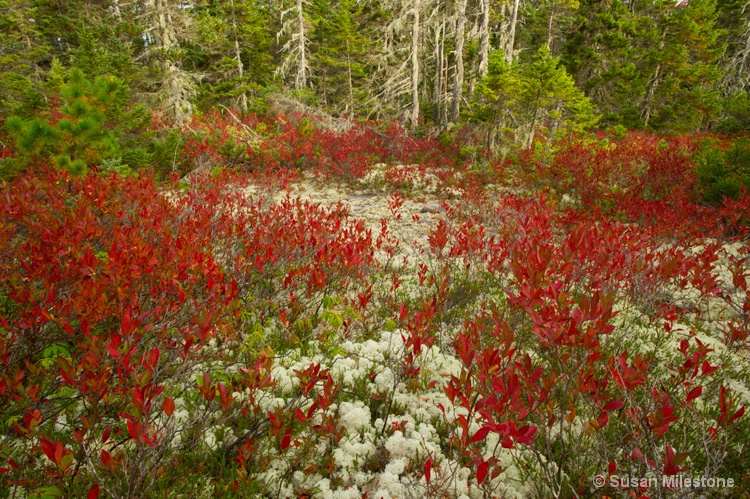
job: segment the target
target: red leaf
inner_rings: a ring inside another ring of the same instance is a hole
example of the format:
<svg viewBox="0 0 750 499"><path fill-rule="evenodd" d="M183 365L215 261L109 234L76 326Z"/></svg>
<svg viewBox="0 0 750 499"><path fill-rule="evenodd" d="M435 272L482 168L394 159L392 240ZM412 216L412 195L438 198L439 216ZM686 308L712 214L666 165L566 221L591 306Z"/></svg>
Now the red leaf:
<svg viewBox="0 0 750 499"><path fill-rule="evenodd" d="M603 428L607 425L609 418L607 412L601 412L597 420L598 424L599 424L599 428Z"/></svg>
<svg viewBox="0 0 750 499"><path fill-rule="evenodd" d="M279 317L281 322L284 327L289 327L290 323L288 319L287 311L283 309L279 310Z"/></svg>
<svg viewBox="0 0 750 499"><path fill-rule="evenodd" d="M114 463L114 459L112 457L106 450L102 449L101 454L101 460L104 466L110 468L111 468L113 463Z"/></svg>
<svg viewBox="0 0 750 499"><path fill-rule="evenodd" d="M64 454L64 448L62 442L58 441L55 444L55 455L54 462L58 465L60 465L62 458Z"/></svg>
<svg viewBox="0 0 750 499"><path fill-rule="evenodd" d="M432 460L430 457L425 463L423 468L423 472L426 480L426 483L429 484L431 477Z"/></svg>
<svg viewBox="0 0 750 499"><path fill-rule="evenodd" d="M137 422L128 421L127 424L129 435L135 440L140 440L143 433L143 431L141 423Z"/></svg>
<svg viewBox="0 0 750 499"><path fill-rule="evenodd" d="M316 401L311 405L307 412L306 419L310 419L313 414L317 408L318 406L318 402Z"/></svg>
<svg viewBox="0 0 750 499"><path fill-rule="evenodd" d="M163 402L162 404L162 408L164 412L168 417L172 415L175 409L175 407L174 400L170 397L166 397Z"/></svg>
<svg viewBox="0 0 750 499"><path fill-rule="evenodd" d="M99 487L98 485L94 485L89 491L87 495L87 499L98 499L99 495Z"/></svg>
<svg viewBox="0 0 750 499"><path fill-rule="evenodd" d="M487 436L489 432L489 428L488 427L484 427L480 429L472 436L471 440L471 444L482 440Z"/></svg>
<svg viewBox="0 0 750 499"><path fill-rule="evenodd" d="M726 422L727 425L730 424L737 419L743 416L745 411L745 406L741 406Z"/></svg>
<svg viewBox="0 0 750 499"><path fill-rule="evenodd" d="M51 461L55 462L55 453L56 449L55 444L48 440L40 437L40 444L42 449L44 453Z"/></svg>
<svg viewBox="0 0 750 499"><path fill-rule="evenodd" d="M109 343L107 347L107 350L113 358L117 359L120 357L120 353L117 349L117 348L113 343Z"/></svg>
<svg viewBox="0 0 750 499"><path fill-rule="evenodd" d="M484 461L477 467L477 480L478 484L481 484L484 480L485 479L488 472L489 467L489 463L488 463Z"/></svg>
<svg viewBox="0 0 750 499"><path fill-rule="evenodd" d="M688 392L686 399L686 402L690 402L698 397L702 394L702 386L697 386Z"/></svg>
<svg viewBox="0 0 750 499"><path fill-rule="evenodd" d="M306 418L304 414L301 410L300 408L295 408L294 413L296 414L295 415L300 422L304 424L306 420Z"/></svg>
<svg viewBox="0 0 750 499"><path fill-rule="evenodd" d="M408 315L408 311L402 302L399 306L399 318L400 320L404 320L407 316Z"/></svg>
<svg viewBox="0 0 750 499"><path fill-rule="evenodd" d="M610 461L608 464L608 473L611 475L615 474L617 470L617 467L615 462L614 461Z"/></svg>
<svg viewBox="0 0 750 499"><path fill-rule="evenodd" d="M715 371L719 369L719 367L717 366L711 366L708 361L704 361L702 364L701 369L701 375L705 375L704 376L712 374Z"/></svg>
<svg viewBox="0 0 750 499"><path fill-rule="evenodd" d="M160 353L159 349L160 348L156 347L150 351L149 356L149 364L151 367L155 367L157 365Z"/></svg>
<svg viewBox="0 0 750 499"><path fill-rule="evenodd" d="M608 402L603 406L602 410L607 411L613 411L621 409L624 406L624 402L621 400L615 400L617 401L612 401Z"/></svg>
<svg viewBox="0 0 750 499"><path fill-rule="evenodd" d="M281 441L280 446L281 450L284 450L288 448L291 442L291 431L288 427Z"/></svg>

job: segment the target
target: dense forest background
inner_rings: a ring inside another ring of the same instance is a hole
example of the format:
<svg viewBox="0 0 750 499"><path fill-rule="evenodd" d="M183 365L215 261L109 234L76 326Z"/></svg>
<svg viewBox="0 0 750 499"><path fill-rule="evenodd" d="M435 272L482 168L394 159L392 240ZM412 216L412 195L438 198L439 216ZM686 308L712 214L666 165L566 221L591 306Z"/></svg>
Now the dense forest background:
<svg viewBox="0 0 750 499"><path fill-rule="evenodd" d="M338 0L125 0L4 0L0 2L0 117L16 116L6 127L22 142L21 149L33 150L54 112L89 119L93 129L105 124L120 146L100 147L102 154L134 166L154 161L154 150L137 153L138 145L154 141L146 132L155 111L165 123L185 125L194 113L204 113L219 107L264 115L279 94L292 97L301 105L339 117L398 121L415 131L425 124L441 132L465 123L480 131L481 144L494 148L503 143L528 144L592 126L650 130L662 133L704 131L736 134L750 125L749 73L750 15L744 1L538 0ZM87 96L97 95L102 117L79 108ZM61 109L77 100L79 110Z"/></svg>

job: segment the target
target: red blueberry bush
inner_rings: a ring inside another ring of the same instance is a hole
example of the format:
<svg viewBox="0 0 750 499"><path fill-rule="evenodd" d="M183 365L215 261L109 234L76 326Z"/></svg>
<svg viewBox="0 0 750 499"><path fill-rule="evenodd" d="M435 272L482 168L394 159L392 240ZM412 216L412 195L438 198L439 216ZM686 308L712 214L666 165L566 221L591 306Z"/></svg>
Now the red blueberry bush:
<svg viewBox="0 0 750 499"><path fill-rule="evenodd" d="M256 417L259 410L252 393L271 384L269 355L258 351L279 344L252 336L253 330L280 317L284 324L320 306L321 295L349 287L373 266L370 236L361 225L349 222L343 208L325 209L291 199L268 207L243 195L241 177L224 175L200 177L190 191L162 190L150 179L90 175L79 179L50 171L38 176L23 176L3 191L2 214L0 341L3 434L2 469L6 483L27 488L44 482L68 496L103 489L136 496L173 466L192 466L183 461L183 451L214 420ZM203 401L185 421L175 422L176 400ZM228 371L228 362L237 374L214 379L212 370ZM248 350L238 355L227 350L239 343ZM164 485L168 489L179 476L173 474Z"/></svg>
<svg viewBox="0 0 750 499"><path fill-rule="evenodd" d="M706 207L695 197L694 140L631 135L621 139L576 140L562 146L550 165L532 161L531 151L520 155L527 163L497 171L460 171L461 155L429 138L412 138L397 126L356 125L342 133L319 129L302 117L215 117L212 127L196 119L186 133L180 160L192 174L160 185L145 174L124 177L91 173L80 178L40 168L3 185L0 193L0 483L10 496L51 497L232 496L259 497L572 497L625 494L636 497L679 497L682 491L661 486L661 478L686 474L734 479L737 492L750 483L746 470L749 390L750 273L744 198ZM354 218L345 203L323 207L285 194L300 170L347 182L364 176L379 162L396 194L375 199L391 214L374 224ZM409 176L427 177L461 194L442 202L439 214L411 213ZM406 220L431 224L419 247L402 247L396 229ZM660 486L612 490L612 477L655 477ZM597 474L607 479L602 490L591 481Z"/></svg>

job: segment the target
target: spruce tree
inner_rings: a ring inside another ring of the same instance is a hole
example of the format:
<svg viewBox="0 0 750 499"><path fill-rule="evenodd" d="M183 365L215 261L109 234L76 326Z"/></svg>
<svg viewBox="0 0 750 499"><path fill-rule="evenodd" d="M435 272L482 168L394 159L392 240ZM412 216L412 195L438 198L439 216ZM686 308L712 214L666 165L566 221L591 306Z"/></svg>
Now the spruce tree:
<svg viewBox="0 0 750 499"><path fill-rule="evenodd" d="M640 109L638 105L640 98L645 92L647 76L651 71L651 66L646 66L641 44L658 41L658 31L652 23L639 23L627 5L620 0L582 0L573 23L579 28L569 35L561 57L563 63L574 78L576 84L592 102L602 115L602 126L623 125L636 128L640 121Z"/></svg>
<svg viewBox="0 0 750 499"><path fill-rule="evenodd" d="M258 108L258 99L272 80L273 67L274 24L276 20L267 2L256 0L204 0L194 3L194 24L198 35L185 45L186 54L185 67L190 71L203 75L199 84L197 101L202 109L207 109L216 105L224 105L245 111Z"/></svg>
<svg viewBox="0 0 750 499"><path fill-rule="evenodd" d="M536 136L538 126L543 126L548 132L547 140L553 140L558 129L565 129L569 131L580 131L595 124L598 119L590 102L575 85L573 79L560 64L559 59L551 56L549 49L545 46L539 49L536 55L529 63L520 65L517 69L520 82L520 88L517 106L526 123L524 131L526 138L523 142L530 147Z"/></svg>
<svg viewBox="0 0 750 499"><path fill-rule="evenodd" d="M317 72L313 79L324 104L335 112L355 113L364 99L364 93L361 87L366 73L367 54L372 48L372 44L360 27L366 22L363 18L364 4L355 0L341 0L335 3L328 0L311 0L311 10L312 23L315 27L311 42L314 46L314 58Z"/></svg>
<svg viewBox="0 0 750 499"><path fill-rule="evenodd" d="M541 130L548 142L554 141L560 133L579 132L596 124L598 119L592 104L575 85L573 79L560 64L559 58L552 57L548 48L542 46L529 62L517 62L509 67L502 52L496 51L490 54L488 74L478 84L477 90L480 97L474 119L491 124L489 145L493 143L492 138L497 127L508 128L521 143L527 146L532 145Z"/></svg>
<svg viewBox="0 0 750 499"><path fill-rule="evenodd" d="M695 131L705 128L718 111L718 86L721 75L717 65L726 48L719 39L723 31L716 24L717 17L716 0L691 0L688 4L666 9L662 21L664 41L657 52L657 68L643 105L643 125L659 130L674 131Z"/></svg>
<svg viewBox="0 0 750 499"><path fill-rule="evenodd" d="M41 12L33 2L17 0L0 0L0 74L0 116L12 113L32 114L44 105L44 95L41 87L45 69L51 58L52 49L39 21Z"/></svg>

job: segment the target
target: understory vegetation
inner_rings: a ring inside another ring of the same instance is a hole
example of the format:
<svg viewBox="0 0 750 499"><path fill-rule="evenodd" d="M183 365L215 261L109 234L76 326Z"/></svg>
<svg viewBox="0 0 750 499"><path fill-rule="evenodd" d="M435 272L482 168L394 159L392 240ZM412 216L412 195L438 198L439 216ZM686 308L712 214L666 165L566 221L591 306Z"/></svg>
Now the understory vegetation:
<svg viewBox="0 0 750 499"><path fill-rule="evenodd" d="M685 476L732 480L733 487L689 489L703 497L742 497L750 482L746 465L750 426L744 412L750 398L750 284L746 142L713 136L656 136L641 131L574 136L551 147L542 141L500 157L467 150L462 136L413 136L397 125L357 124L338 132L322 126L315 116L215 114L194 120L173 140L171 161L157 173L110 167L87 151L110 137L92 133L89 142L66 143L64 121L15 124L21 136L45 129L46 151L20 144L10 160L26 162L25 171L3 185L0 201L0 475L4 497L553 497L625 496L684 497L687 489L663 486L662 477ZM334 186L381 203L384 215L373 224L355 216L346 201L321 205L289 194L293 185ZM424 236L404 242L402 221L425 225ZM650 477L658 482L613 488L615 478ZM405 211L408 202L437 208ZM171 136L153 121L154 135Z"/></svg>

